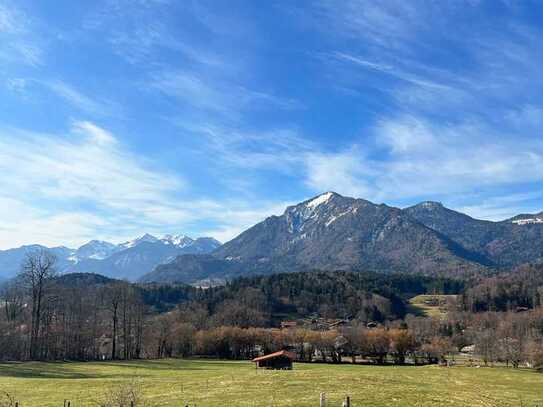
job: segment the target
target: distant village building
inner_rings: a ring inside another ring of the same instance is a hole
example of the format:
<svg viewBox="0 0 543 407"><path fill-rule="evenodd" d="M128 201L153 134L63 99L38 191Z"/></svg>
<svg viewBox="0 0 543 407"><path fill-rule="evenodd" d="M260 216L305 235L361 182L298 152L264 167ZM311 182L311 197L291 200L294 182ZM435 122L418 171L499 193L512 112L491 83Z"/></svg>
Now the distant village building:
<svg viewBox="0 0 543 407"><path fill-rule="evenodd" d="M475 352L475 345L470 345L462 347L460 351L461 353L472 354Z"/></svg>
<svg viewBox="0 0 543 407"><path fill-rule="evenodd" d="M283 370L292 370L292 363L295 358L295 354L291 352L283 350L274 353L258 357L252 360L256 365L256 368L272 369Z"/></svg>
<svg viewBox="0 0 543 407"><path fill-rule="evenodd" d="M282 321L281 324L281 329L295 329L297 326L297 322L295 321Z"/></svg>
<svg viewBox="0 0 543 407"><path fill-rule="evenodd" d="M337 320L337 321L329 323L329 329L334 329L338 327L349 325L350 322L346 320Z"/></svg>
<svg viewBox="0 0 543 407"><path fill-rule="evenodd" d="M512 223L515 224L519 225L536 224L543 224L543 218L528 218L526 219L521 219L513 220Z"/></svg>

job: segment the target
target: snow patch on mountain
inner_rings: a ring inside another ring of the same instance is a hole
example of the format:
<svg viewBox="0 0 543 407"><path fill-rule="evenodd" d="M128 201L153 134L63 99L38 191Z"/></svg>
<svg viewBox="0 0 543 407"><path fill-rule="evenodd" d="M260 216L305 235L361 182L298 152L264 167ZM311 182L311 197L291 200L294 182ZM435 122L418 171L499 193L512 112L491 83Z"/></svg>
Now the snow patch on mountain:
<svg viewBox="0 0 543 407"><path fill-rule="evenodd" d="M330 226L330 225L338 219L348 214L356 214L358 208L354 208L352 207L348 209L347 210L336 215L332 215L325 224L326 227Z"/></svg>
<svg viewBox="0 0 543 407"><path fill-rule="evenodd" d="M122 249L126 249L129 248L134 247L143 242L147 242L154 243L159 241L159 239L154 236L147 233L142 236L130 241L128 241L119 245Z"/></svg>
<svg viewBox="0 0 543 407"><path fill-rule="evenodd" d="M181 248L186 247L192 245L195 241L191 238L187 236L183 235L168 235L170 234L166 235L162 238L160 240L166 244L168 244L176 246Z"/></svg>
<svg viewBox="0 0 543 407"><path fill-rule="evenodd" d="M318 206L322 204L326 203L334 196L334 192L327 192L323 194L322 194L308 202L306 205L309 208L314 209Z"/></svg>
<svg viewBox="0 0 543 407"><path fill-rule="evenodd" d="M415 206L419 206L420 208L431 209L439 209L443 208L443 204L441 202L429 201L425 201Z"/></svg>
<svg viewBox="0 0 543 407"><path fill-rule="evenodd" d="M322 214L323 210L322 208L326 209L325 204L329 203L335 194L332 192L327 192L298 205L289 207L285 212L285 220L286 220L289 233L295 233L303 231L306 222L313 218L317 218Z"/></svg>
<svg viewBox="0 0 543 407"><path fill-rule="evenodd" d="M83 259L89 259L102 260L110 256L114 253L120 249L117 245L104 241L97 240L93 240L78 248L68 259L76 263Z"/></svg>
<svg viewBox="0 0 543 407"><path fill-rule="evenodd" d="M184 254L207 254L221 246L221 242L209 237L202 237L194 239L184 235L165 235L160 239L150 234L145 234L135 239L121 244L116 244L99 240L92 240L76 249L62 247L48 248L44 246L36 245L24 246L0 252L0 277L11 278L17 274L27 252L38 250L48 250L57 257L57 269L60 273L77 272L85 272L101 274L115 278L125 278L131 280L135 280L158 265L175 260L177 256Z"/></svg>

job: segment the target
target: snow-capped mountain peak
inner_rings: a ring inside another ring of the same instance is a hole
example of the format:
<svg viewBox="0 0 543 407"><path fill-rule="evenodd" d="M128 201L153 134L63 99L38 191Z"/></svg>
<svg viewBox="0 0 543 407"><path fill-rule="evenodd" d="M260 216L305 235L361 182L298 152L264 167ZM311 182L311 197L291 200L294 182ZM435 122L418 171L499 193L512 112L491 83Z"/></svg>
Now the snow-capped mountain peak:
<svg viewBox="0 0 543 407"><path fill-rule="evenodd" d="M61 247L48 248L44 246L37 245L25 246L4 251L0 250L0 279L4 276L11 278L16 275L25 256L29 251L38 250L47 250L54 254L58 260L57 265L59 273L78 272L84 272L100 274L110 277L135 281L142 275L149 272L158 265L171 261L181 254L207 254L219 247L221 243L212 238L204 237L193 239L184 235L167 235L159 238L147 233L139 237L121 244L115 244L98 240L92 240L76 249Z"/></svg>
<svg viewBox="0 0 543 407"><path fill-rule="evenodd" d="M96 240L92 240L78 248L75 252L72 257L74 261L78 261L85 258L97 259L98 260L105 259L118 250L117 245L104 241Z"/></svg>
<svg viewBox="0 0 543 407"><path fill-rule="evenodd" d="M302 232L306 223L310 220L324 219L323 216L325 216L337 205L329 205L335 197L341 198L341 196L333 192L329 191L295 206L288 207L284 214L288 227L289 233Z"/></svg>
<svg viewBox="0 0 543 407"><path fill-rule="evenodd" d="M415 206L426 209L443 209L444 207L442 203L441 202L431 201L425 201Z"/></svg>
<svg viewBox="0 0 543 407"><path fill-rule="evenodd" d="M189 246L193 244L194 240L191 238L187 236L183 235L175 235L167 234L161 239L160 240L166 244L168 244L176 246L181 248Z"/></svg>
<svg viewBox="0 0 543 407"><path fill-rule="evenodd" d="M314 198L305 204L309 208L314 209L318 206L326 203L335 195L334 192L326 192Z"/></svg>
<svg viewBox="0 0 543 407"><path fill-rule="evenodd" d="M150 234L147 233L143 235L142 236L130 241L128 241L119 245L122 249L125 249L133 247L143 242L147 242L154 243L159 241L159 239L154 236Z"/></svg>

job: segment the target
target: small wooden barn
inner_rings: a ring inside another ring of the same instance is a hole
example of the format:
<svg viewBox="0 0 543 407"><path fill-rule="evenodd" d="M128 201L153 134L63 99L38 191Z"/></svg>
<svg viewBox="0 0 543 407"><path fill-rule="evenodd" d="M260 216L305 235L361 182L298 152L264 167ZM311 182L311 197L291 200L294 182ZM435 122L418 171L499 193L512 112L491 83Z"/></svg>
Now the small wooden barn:
<svg viewBox="0 0 543 407"><path fill-rule="evenodd" d="M256 358L251 361L256 364L256 368L272 369L285 370L292 370L292 363L295 357L294 353L284 350L262 356Z"/></svg>

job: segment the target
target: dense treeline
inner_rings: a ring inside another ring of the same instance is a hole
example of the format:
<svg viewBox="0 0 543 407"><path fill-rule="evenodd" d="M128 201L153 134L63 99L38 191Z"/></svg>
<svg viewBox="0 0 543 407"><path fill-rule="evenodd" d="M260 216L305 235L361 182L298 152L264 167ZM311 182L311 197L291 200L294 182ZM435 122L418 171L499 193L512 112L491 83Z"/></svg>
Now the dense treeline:
<svg viewBox="0 0 543 407"><path fill-rule="evenodd" d="M259 326L264 327L274 325L273 315L293 318L316 313L327 318L338 318L353 317L369 320L383 321L388 318L398 318L405 314L404 302L395 293L389 290L377 288L371 284L364 284L362 278L356 280L351 279L352 275L342 274L333 275L325 273L291 273L256 278L235 280L224 287L219 287L207 290L200 296L182 306L181 310L186 312L187 316L203 313L207 314L206 323L203 327L190 317L188 321L202 328L223 325L233 325L242 327Z"/></svg>
<svg viewBox="0 0 543 407"><path fill-rule="evenodd" d="M368 320L382 321L390 317L398 318L406 315L405 299L418 294L427 293L458 294L463 290L464 282L457 280L397 274L387 275L365 272L330 272L315 271L298 273L285 273L236 279L223 286L201 289L185 285L146 284L139 286L144 302L158 312L170 310L180 303L195 303L206 308L210 314L214 314L222 307L225 301L242 302L263 310L265 314L289 314L306 315L312 313L317 313L330 318L336 317L355 316L365 312L369 314ZM379 296L384 303L389 302L390 312L372 308L371 299L373 295L377 303ZM360 297L366 297L366 307L362 306ZM266 320L267 325L273 324L273 320Z"/></svg>
<svg viewBox="0 0 543 407"><path fill-rule="evenodd" d="M223 289L218 289L226 295L235 296L237 292L250 288L258 288L268 299L276 298L287 299L287 303L301 310L300 314L304 314L316 312L324 316L335 317L356 316L362 319L383 321L390 315L379 315L379 310L373 310L358 301L360 297L369 293L387 299L390 303L390 313L395 317L403 317L406 311L404 299L419 294L433 292L445 294L455 294L461 292L464 283L457 280L434 278L396 274L388 275L364 272L315 272L287 273L264 276L238 279L229 284ZM279 308L282 304L276 304Z"/></svg>
<svg viewBox="0 0 543 407"><path fill-rule="evenodd" d="M482 359L485 364L501 362L517 367L523 362L532 365L543 367L543 308L539 307L535 309L521 313L515 312L490 312L474 313L451 310L444 319L433 319L408 316L405 321L408 330L423 342L431 342L436 339L445 340L451 345L455 353L466 347L471 348L470 351Z"/></svg>
<svg viewBox="0 0 543 407"><path fill-rule="evenodd" d="M405 297L424 292L439 290L447 292L458 290L460 286L458 282L410 276L385 276L371 273L321 272L293 273L237 279L221 287L204 289L181 285L131 284L92 274L72 274L57 276L54 257L44 250L30 254L25 260L19 277L4 290L0 326L0 357L4 359L125 359L164 355L170 352L169 337L173 334L178 337L192 336L193 331L211 331L222 327L261 328L278 326L280 320L307 317L313 315L328 319L350 319L362 324L370 321L382 323L404 317L406 312Z"/></svg>
<svg viewBox="0 0 543 407"><path fill-rule="evenodd" d="M466 289L462 296L461 301L464 310L473 312L492 311L506 311L517 310L520 308L527 308L531 309L543 305L543 265L536 265L532 264L523 266L511 272L479 280Z"/></svg>
<svg viewBox="0 0 543 407"><path fill-rule="evenodd" d="M86 275L79 279L75 279L71 276L67 277L69 284L56 278L54 259L49 253L42 251L27 256L18 280L4 288L2 308L2 317L0 317L0 358L18 360L32 359L49 360L67 359L78 360L86 360L108 358L137 358L143 355L143 337L145 321L145 308L138 292L132 285L124 282L114 281L95 275Z"/></svg>
<svg viewBox="0 0 543 407"><path fill-rule="evenodd" d="M199 355L226 358L247 358L280 349L291 349L300 360L335 362L343 361L381 363L436 363L468 346L472 347L485 363L504 362L516 367L523 363L543 366L543 308L541 304L543 282L541 266L527 266L510 274L481 279L471 283L417 276L385 275L363 272L318 272L290 273L237 279L222 286L205 289L181 285L132 284L90 274L56 275L54 257L42 251L27 255L18 279L6 286L0 297L0 359L82 360L151 358ZM423 293L440 294L460 294L456 302L448 304L447 317L442 319L419 317L407 314L406 298ZM297 320L298 324L289 329L278 329L280 321ZM328 324L313 323L318 320Z"/></svg>
<svg viewBox="0 0 543 407"><path fill-rule="evenodd" d="M197 329L192 325L179 320L179 315L169 314L162 317L159 325L160 329L156 329L158 345L154 357L185 357L193 355L233 359L249 359L261 354L284 348L296 353L298 361L339 363L345 360L352 363L362 362L379 364L390 363L402 364L441 363L453 359L462 349L471 348L468 352L476 354L485 365L501 362L513 367L518 367L522 364L543 369L543 308L525 313L457 313L444 320L409 316L403 321L390 322L379 327L369 328L360 324L322 331L302 328L289 329L247 328L228 326L206 329Z"/></svg>

